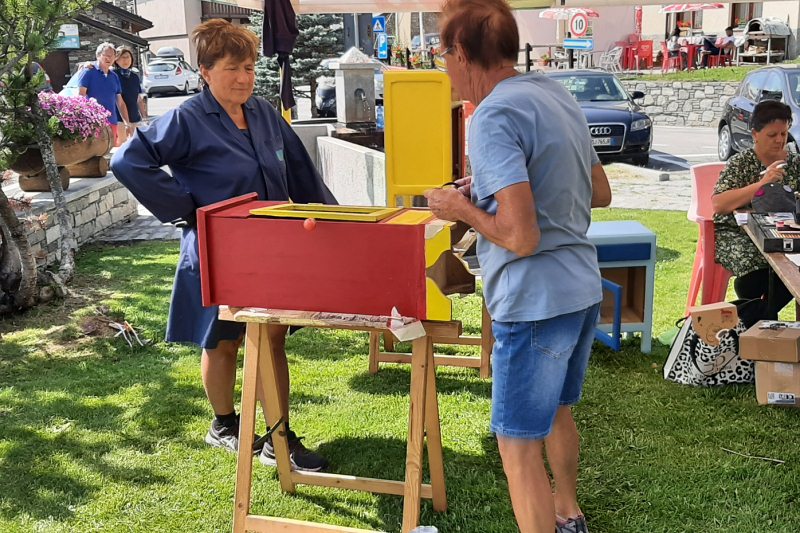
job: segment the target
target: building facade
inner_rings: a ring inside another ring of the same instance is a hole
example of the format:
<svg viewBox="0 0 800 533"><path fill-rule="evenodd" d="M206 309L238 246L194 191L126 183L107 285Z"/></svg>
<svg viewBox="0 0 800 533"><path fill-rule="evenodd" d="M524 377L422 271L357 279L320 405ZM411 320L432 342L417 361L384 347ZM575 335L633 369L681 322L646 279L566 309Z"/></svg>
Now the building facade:
<svg viewBox="0 0 800 533"><path fill-rule="evenodd" d="M136 57L140 57L142 52L148 48L148 41L140 37L137 33L152 27L152 22L128 10L128 0L114 0L109 2L101 1L91 11L75 16L70 24L62 25L62 36L59 40L55 50L46 57L42 64L51 79L54 90L59 91L77 69L79 63L96 60L96 47L102 42L112 42L115 46L126 45L132 49Z"/></svg>
<svg viewBox="0 0 800 533"><path fill-rule="evenodd" d="M662 41L677 24L682 28L683 35L724 35L724 29L729 26L734 27L734 35L739 36L743 35L747 22L755 18L776 18L786 23L792 33L786 46L786 59L796 58L800 52L797 36L800 31L800 0L785 1L727 3L723 9L712 9L668 15L659 13L660 6L642 6L642 36L646 38Z"/></svg>
<svg viewBox="0 0 800 533"><path fill-rule="evenodd" d="M154 56L161 47L175 47L184 52L186 60L193 66L197 67L196 51L191 41L191 35L194 28L204 21L215 18L221 18L233 23L247 25L254 10L240 7L230 2L207 0L133 0L135 12L140 16L152 20L153 24L152 28L142 32L142 37L148 40L150 44L149 53Z"/></svg>

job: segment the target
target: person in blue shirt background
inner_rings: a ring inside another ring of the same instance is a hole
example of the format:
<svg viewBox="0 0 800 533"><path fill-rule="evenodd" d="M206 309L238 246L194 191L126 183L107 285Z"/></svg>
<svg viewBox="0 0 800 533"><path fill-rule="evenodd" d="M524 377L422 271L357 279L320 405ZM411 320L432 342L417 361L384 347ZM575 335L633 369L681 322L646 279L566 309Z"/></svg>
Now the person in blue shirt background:
<svg viewBox="0 0 800 533"><path fill-rule="evenodd" d="M123 120L123 127L127 130L129 126L128 110L122 97L120 80L115 72L110 69L116 58L116 51L113 44L105 42L97 46L96 53L97 62L95 68L83 69L79 82L79 94L89 98L93 98L110 112L109 121L115 140L116 147L120 144L119 139L117 109ZM122 135L123 140L127 135Z"/></svg>
<svg viewBox="0 0 800 533"><path fill-rule="evenodd" d="M194 343L202 347L201 371L204 388L215 415L205 439L208 444L234 451L238 450L239 420L234 407L237 354L244 330L243 324L218 320L218 307L202 307L195 213L197 208L255 191L261 200L291 200L297 202L336 203L296 134L270 103L253 96L259 41L253 32L220 19L212 19L198 26L193 33L201 73L207 85L204 91L135 132L133 136L112 158L111 166L116 176L148 210L163 222L183 220L186 226L182 233L180 256L174 283L166 336L166 341ZM271 326L270 338L279 366L281 409L288 422L289 376L284 345L287 327ZM320 471L328 465L324 458L306 449L297 435L288 428L291 464L297 470ZM274 451L269 438L260 451L260 462L274 466ZM171 174L163 170L168 165Z"/></svg>
<svg viewBox="0 0 800 533"><path fill-rule="evenodd" d="M477 105L468 133L473 179L456 182L461 188L441 188L425 192L429 207L438 218L463 221L479 232L477 251L482 273L484 294L494 333L491 431L496 435L517 524L521 533L588 533L586 521L577 499L579 437L570 406L580 401L602 295L596 251L587 236L594 193L593 181L606 181L590 139L588 124L577 102L561 84L539 73L519 74L516 70L520 33L506 0L449 0L442 11L441 36L443 61L457 94ZM598 204L612 199L606 185L602 200L598 194ZM552 475L552 485L544 461L545 453Z"/></svg>

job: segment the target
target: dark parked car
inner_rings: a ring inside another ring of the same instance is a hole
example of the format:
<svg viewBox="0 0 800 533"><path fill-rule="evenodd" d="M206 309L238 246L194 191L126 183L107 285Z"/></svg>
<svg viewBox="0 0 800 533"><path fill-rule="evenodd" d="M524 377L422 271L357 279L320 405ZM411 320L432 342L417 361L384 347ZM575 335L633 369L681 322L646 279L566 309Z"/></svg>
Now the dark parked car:
<svg viewBox="0 0 800 533"><path fill-rule="evenodd" d="M612 160L627 159L638 165L648 165L652 139L652 122L635 101L644 98L644 93L636 90L630 95L613 74L601 71L578 70L548 73L546 75L562 83L569 92L576 98L584 113L589 126L593 146L602 160Z"/></svg>
<svg viewBox="0 0 800 533"><path fill-rule="evenodd" d="M315 97L318 116L325 118L336 118L336 107L335 84L334 78L330 77L321 77L317 79L317 85Z"/></svg>
<svg viewBox="0 0 800 533"><path fill-rule="evenodd" d="M725 161L735 153L753 147L750 122L753 110L756 104L763 100L772 99L783 102L792 108L793 122L789 132L789 143L796 143L800 138L800 68L796 65L781 65L763 68L750 72L742 82L734 95L727 102L718 126L718 155L720 160Z"/></svg>

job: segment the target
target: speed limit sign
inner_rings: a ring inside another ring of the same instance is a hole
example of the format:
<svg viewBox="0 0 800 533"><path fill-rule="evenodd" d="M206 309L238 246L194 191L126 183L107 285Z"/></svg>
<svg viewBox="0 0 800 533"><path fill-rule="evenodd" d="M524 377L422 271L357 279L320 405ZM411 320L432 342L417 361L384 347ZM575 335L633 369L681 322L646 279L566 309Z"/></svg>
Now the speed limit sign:
<svg viewBox="0 0 800 533"><path fill-rule="evenodd" d="M571 36L579 38L585 36L588 28L588 17L583 13L575 13L571 18L569 24Z"/></svg>

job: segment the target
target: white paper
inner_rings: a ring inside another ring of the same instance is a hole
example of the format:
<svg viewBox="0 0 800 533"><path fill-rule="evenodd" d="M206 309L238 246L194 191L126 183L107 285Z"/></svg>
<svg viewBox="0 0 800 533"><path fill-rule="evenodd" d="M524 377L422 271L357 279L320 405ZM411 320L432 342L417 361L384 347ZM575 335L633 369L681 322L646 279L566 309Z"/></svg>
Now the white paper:
<svg viewBox="0 0 800 533"><path fill-rule="evenodd" d="M768 398L767 403L770 405L788 405L792 406L796 404L796 395L792 393L772 392L768 392L767 396Z"/></svg>
<svg viewBox="0 0 800 533"><path fill-rule="evenodd" d="M409 322L401 316L396 307L393 307L391 317L389 321L389 329L399 341L410 341L424 336L426 333L421 321L415 320Z"/></svg>
<svg viewBox="0 0 800 533"><path fill-rule="evenodd" d="M770 213L765 218L768 224L773 224L776 222L794 222L794 213Z"/></svg>
<svg viewBox="0 0 800 533"><path fill-rule="evenodd" d="M741 212L737 213L734 213L735 219L738 225L741 226L746 225L748 221L749 215L749 213L745 212Z"/></svg>
<svg viewBox="0 0 800 533"><path fill-rule="evenodd" d="M791 261L794 264L800 267L800 254L785 254L785 257Z"/></svg>

